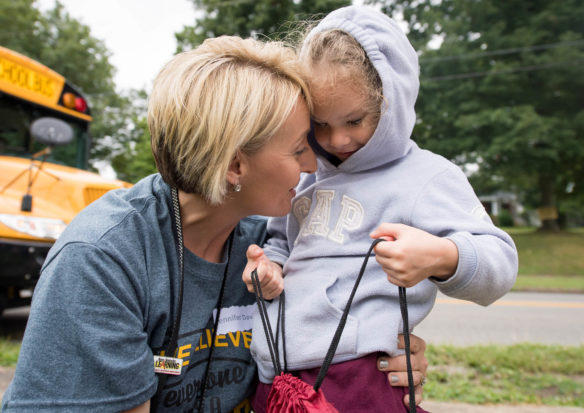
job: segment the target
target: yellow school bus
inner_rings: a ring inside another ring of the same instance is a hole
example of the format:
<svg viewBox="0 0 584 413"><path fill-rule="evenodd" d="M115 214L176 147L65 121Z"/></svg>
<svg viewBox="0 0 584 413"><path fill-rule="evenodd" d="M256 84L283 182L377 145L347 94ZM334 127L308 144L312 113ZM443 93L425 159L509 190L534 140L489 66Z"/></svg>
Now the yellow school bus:
<svg viewBox="0 0 584 413"><path fill-rule="evenodd" d="M6 308L28 304L39 276L39 270L49 249L67 225L79 211L111 189L126 187L131 185L118 180L110 180L88 171L88 156L91 143L89 128L92 117L85 98L62 76L42 64L6 48L0 46L0 314Z"/></svg>

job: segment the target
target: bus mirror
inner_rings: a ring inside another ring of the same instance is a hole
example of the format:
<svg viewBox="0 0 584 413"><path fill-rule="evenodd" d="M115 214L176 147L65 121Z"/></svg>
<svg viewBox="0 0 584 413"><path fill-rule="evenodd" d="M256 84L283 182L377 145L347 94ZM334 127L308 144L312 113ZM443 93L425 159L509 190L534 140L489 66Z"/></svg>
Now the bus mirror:
<svg viewBox="0 0 584 413"><path fill-rule="evenodd" d="M73 139L73 130L69 124L57 118L44 117L37 119L31 124L30 131L31 135L36 141L49 146L56 146L69 144Z"/></svg>

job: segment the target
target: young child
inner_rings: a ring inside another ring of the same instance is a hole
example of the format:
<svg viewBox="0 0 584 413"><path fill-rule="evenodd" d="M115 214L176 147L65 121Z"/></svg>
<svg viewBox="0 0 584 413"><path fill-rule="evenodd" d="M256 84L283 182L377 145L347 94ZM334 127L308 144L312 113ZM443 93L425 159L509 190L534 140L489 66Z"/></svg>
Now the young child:
<svg viewBox="0 0 584 413"><path fill-rule="evenodd" d="M268 225L270 239L264 247L265 258L257 245L249 248L245 278L250 290L249 271L260 263L259 274L263 284L283 266L286 297L285 312L285 337L288 369L310 384L314 383L372 238L387 238L375 248L377 263L370 263L358 289L334 359L322 386L326 398L341 412L408 412L402 401L405 388L392 388L371 361L381 352L396 355L397 338L402 329L397 286L407 286L410 328L420 323L432 309L438 289L447 295L487 305L504 295L514 283L517 271L517 253L511 237L493 225L462 171L443 157L419 148L410 137L416 120L414 106L418 91L418 59L415 51L396 23L382 13L366 7L350 6L332 12L310 32L300 48L299 57L307 70L309 85L315 106L313 116L315 137L314 148L319 156L317 173L303 177L298 186L291 213L286 217L271 219ZM255 399L254 411L263 412L274 373L260 317L254 317L251 353L258 364L260 383ZM277 298L267 306L272 326L276 326L278 303Z"/></svg>

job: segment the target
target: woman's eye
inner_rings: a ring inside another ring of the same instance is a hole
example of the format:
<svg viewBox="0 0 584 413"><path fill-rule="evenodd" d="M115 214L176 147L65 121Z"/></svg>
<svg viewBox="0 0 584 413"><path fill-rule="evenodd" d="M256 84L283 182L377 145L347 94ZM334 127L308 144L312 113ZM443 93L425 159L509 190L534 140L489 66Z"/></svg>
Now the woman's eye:
<svg viewBox="0 0 584 413"><path fill-rule="evenodd" d="M348 124L352 126L356 126L360 124L361 124L362 120L362 119L363 118L359 119L348 121Z"/></svg>
<svg viewBox="0 0 584 413"><path fill-rule="evenodd" d="M322 122L318 122L314 121L313 122L316 127L323 128L327 126L327 123Z"/></svg>
<svg viewBox="0 0 584 413"><path fill-rule="evenodd" d="M304 147L294 153L295 156L299 156L303 154L307 149L308 148Z"/></svg>

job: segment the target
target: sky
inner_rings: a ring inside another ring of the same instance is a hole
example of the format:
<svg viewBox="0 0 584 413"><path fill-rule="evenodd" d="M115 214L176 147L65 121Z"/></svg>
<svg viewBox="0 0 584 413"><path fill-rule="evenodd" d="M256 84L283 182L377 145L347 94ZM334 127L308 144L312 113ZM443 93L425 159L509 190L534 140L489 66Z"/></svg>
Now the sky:
<svg viewBox="0 0 584 413"><path fill-rule="evenodd" d="M150 88L152 81L160 69L173 55L176 49L174 34L179 31L186 25L193 25L195 18L195 10L192 1L188 0L60 0L69 14L90 28L92 36L103 41L111 53L110 62L117 70L114 80L118 90ZM38 7L44 11L54 7L55 0L37 0Z"/></svg>

